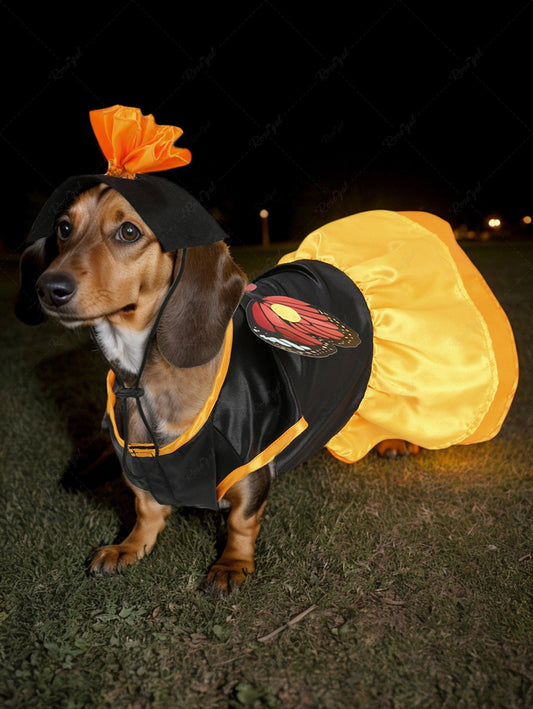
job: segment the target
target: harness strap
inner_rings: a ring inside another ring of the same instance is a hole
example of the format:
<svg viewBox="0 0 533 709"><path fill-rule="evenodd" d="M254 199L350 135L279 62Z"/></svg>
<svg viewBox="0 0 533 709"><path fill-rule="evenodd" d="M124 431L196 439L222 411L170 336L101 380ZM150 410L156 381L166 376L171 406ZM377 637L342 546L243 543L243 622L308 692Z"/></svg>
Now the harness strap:
<svg viewBox="0 0 533 709"><path fill-rule="evenodd" d="M126 387L119 389L114 393L117 398L141 398L144 394L144 388L135 388L131 387L131 388Z"/></svg>
<svg viewBox="0 0 533 709"><path fill-rule="evenodd" d="M142 361L133 387L126 387L119 373L106 356L97 338L94 328L90 327L90 333L97 349L109 368L114 372L118 388L115 393L116 397L125 400L123 433L124 443L121 462L123 470L127 471L128 433L128 410L127 399L131 398L135 400L141 418L154 446L156 463L162 471L159 461L159 446L140 401L144 395L144 389L139 385L148 357L151 346L154 339L164 310L177 287L184 272L187 248L184 248L181 253L181 260L179 270L159 309L146 342Z"/></svg>

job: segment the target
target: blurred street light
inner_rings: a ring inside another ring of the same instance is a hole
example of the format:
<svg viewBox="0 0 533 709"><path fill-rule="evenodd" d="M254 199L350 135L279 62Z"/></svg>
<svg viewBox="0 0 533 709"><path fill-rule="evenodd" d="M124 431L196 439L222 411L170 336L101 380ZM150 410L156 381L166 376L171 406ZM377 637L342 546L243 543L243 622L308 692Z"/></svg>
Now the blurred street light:
<svg viewBox="0 0 533 709"><path fill-rule="evenodd" d="M269 225L268 221L269 213L267 209L262 209L259 214L261 221L262 247L269 246L270 242Z"/></svg>

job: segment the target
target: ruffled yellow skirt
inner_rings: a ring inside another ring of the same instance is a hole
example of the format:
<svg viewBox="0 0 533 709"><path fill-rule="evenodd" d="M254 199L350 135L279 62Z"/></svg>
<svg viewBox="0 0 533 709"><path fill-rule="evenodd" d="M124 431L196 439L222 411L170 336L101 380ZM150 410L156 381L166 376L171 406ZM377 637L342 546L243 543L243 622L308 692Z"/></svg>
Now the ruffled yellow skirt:
<svg viewBox="0 0 533 709"><path fill-rule="evenodd" d="M507 317L483 278L458 245L449 224L436 216L421 212L395 212L377 210L358 214L330 223L309 235L297 250L283 257L280 264L302 259L316 259L334 265L348 275L363 293L371 314L374 330L374 358L367 391L358 410L344 428L327 443L328 451L345 462L356 462L381 441L391 438L403 439L430 449L440 449L456 444L468 444L489 440L498 433L511 404L518 382L518 361L513 334Z"/></svg>

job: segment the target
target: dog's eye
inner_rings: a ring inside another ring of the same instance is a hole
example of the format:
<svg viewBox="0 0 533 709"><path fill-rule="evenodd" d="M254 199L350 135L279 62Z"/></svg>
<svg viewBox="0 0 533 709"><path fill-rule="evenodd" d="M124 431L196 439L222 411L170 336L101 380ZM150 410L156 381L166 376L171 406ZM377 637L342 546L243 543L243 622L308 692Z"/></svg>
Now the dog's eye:
<svg viewBox="0 0 533 709"><path fill-rule="evenodd" d="M116 240L123 241L131 243L137 241L142 235L139 229L133 224L129 222L126 222L121 225L116 234Z"/></svg>
<svg viewBox="0 0 533 709"><path fill-rule="evenodd" d="M63 220L58 224L56 228L56 232L58 237L61 241L66 241L70 236L72 232L72 225L67 221Z"/></svg>

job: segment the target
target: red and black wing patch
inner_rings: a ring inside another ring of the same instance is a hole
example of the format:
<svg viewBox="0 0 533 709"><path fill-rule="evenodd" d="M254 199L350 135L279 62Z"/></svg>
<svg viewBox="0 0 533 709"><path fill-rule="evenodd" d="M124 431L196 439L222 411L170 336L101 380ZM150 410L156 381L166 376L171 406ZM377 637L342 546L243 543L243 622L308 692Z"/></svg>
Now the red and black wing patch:
<svg viewBox="0 0 533 709"><path fill-rule="evenodd" d="M246 313L249 326L256 335L271 345L295 354L313 357L326 357L336 352L338 347L349 348L358 346L361 341L357 333L334 316L321 310L310 304L287 296L265 296L253 300L247 305Z"/></svg>

